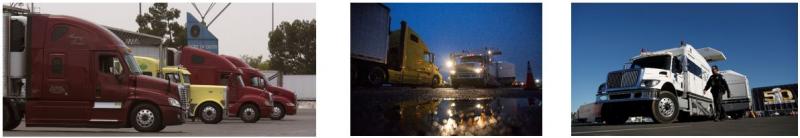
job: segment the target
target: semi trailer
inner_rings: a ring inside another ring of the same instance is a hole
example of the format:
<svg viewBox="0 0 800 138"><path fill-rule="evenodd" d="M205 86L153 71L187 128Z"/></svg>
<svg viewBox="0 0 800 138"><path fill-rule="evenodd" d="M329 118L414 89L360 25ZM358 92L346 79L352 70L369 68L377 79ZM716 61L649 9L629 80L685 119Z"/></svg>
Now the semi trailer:
<svg viewBox="0 0 800 138"><path fill-rule="evenodd" d="M251 87L247 87L243 78L243 72L232 63L223 57L214 53L202 49L185 46L182 46L179 55L179 62L181 66L186 67L193 75L189 76L193 84L210 85L217 85L228 86L227 97L225 102L227 105L227 113L229 117L240 117L245 123L254 123L260 120L260 118L270 118L273 110L273 101L272 94L263 90Z"/></svg>
<svg viewBox="0 0 800 138"><path fill-rule="evenodd" d="M184 123L186 104L186 88L164 80L144 75L138 67L129 48L117 37L105 28L91 22L70 16L27 13L21 14L4 13L3 20L4 34L3 55L3 78L5 83L3 93L4 130L12 130L20 124L24 117L26 127L102 127L123 128L132 127L141 132L157 132L169 125L179 125Z"/></svg>
<svg viewBox="0 0 800 138"><path fill-rule="evenodd" d="M191 73L185 68L178 66L167 66L159 69L159 60L154 58L138 56L135 56L136 61L139 63L139 67L142 71L144 75L161 78L183 86L189 90L188 95L188 117L193 121L198 118L204 123L209 124L216 124L222 121L224 114L226 114L227 106L226 100L227 98L227 86L219 85L207 85L191 84Z"/></svg>
<svg viewBox="0 0 800 138"><path fill-rule="evenodd" d="M696 49L687 43L681 42L680 47L650 52L644 50L638 55L634 57L626 64L626 68L608 73L606 81L598 89L596 103L604 104L601 110L602 120L609 124L623 124L629 117L640 116L650 117L656 123L670 123L680 119L697 118L709 118L714 115L711 93L704 93L703 89L708 79L712 74L710 63L727 59L723 53L713 48L706 48Z"/></svg>
<svg viewBox="0 0 800 138"><path fill-rule="evenodd" d="M399 30L390 31L390 26L391 20L389 14L389 8L382 4L372 3L352 3L351 8L351 77L353 81L351 84L357 84L367 86L379 86L385 83L410 86L424 86L437 87L441 85L443 81L438 67L434 64L435 56L429 49L419 35L411 29L405 21L401 21Z"/></svg>
<svg viewBox="0 0 800 138"><path fill-rule="evenodd" d="M297 95L293 92L289 90L283 88L268 84L267 77L263 74L257 69L250 66L240 59L232 56L221 55L240 69L243 73L243 77L246 82L245 85L249 87L257 88L268 92L272 94L274 102L271 119L274 120L279 120L283 119L287 115L295 115L297 112Z"/></svg>

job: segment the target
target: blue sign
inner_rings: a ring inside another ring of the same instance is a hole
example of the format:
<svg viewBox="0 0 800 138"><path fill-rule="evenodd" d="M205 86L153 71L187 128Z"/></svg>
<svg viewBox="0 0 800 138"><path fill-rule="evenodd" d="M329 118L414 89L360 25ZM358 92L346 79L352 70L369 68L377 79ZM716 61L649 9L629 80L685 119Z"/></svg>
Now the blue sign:
<svg viewBox="0 0 800 138"><path fill-rule="evenodd" d="M200 22L191 14L187 12L186 33L187 31L187 44L191 47L203 49L213 53L218 54L218 39L210 32L205 24Z"/></svg>

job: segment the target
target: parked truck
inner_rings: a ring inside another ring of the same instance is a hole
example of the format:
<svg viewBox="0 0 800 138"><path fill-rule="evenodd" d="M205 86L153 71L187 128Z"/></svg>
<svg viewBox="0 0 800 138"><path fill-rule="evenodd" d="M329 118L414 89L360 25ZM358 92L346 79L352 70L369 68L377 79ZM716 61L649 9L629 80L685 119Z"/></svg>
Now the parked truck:
<svg viewBox="0 0 800 138"><path fill-rule="evenodd" d="M236 57L224 55L221 55L240 69L243 73L243 77L246 82L245 85L249 87L257 88L268 92L273 95L274 104L271 119L274 120L279 120L283 119L287 115L295 115L297 112L297 97L295 93L289 90L283 88L268 84L267 77L263 74L257 69L250 66L240 59Z"/></svg>
<svg viewBox="0 0 800 138"><path fill-rule="evenodd" d="M598 90L596 103L603 104L601 118L609 124L622 124L630 117L639 116L651 117L654 122L663 123L670 123L679 119L686 119L690 117L696 117L709 118L715 114L712 105L713 100L710 93L704 93L703 90L708 79L712 74L709 62L723 61L727 57L721 52L712 48L705 48L697 49L682 41L680 47L650 52L644 50L637 56L631 58L626 68L608 73L606 82L601 85Z"/></svg>
<svg viewBox="0 0 800 138"><path fill-rule="evenodd" d="M193 84L210 85L222 85L228 88L226 101L222 103L227 103L228 116L233 117L240 117L245 123L254 123L263 118L271 117L273 106L273 101L272 94L263 90L251 87L247 87L243 78L243 72L232 63L223 57L214 53L202 49L185 46L180 48L179 60L180 65L186 67L193 75L189 76Z"/></svg>
<svg viewBox="0 0 800 138"><path fill-rule="evenodd" d="M220 85L205 85L191 84L190 78L191 74L187 69L179 66L166 66L159 69L159 60L154 58L139 56L135 56L136 61L139 63L139 67L145 75L161 78L183 86L189 89L188 98L188 116L194 121L197 117L203 122L207 124L216 124L223 120L223 116L227 108L225 101L227 94L227 87Z"/></svg>
<svg viewBox="0 0 800 138"><path fill-rule="evenodd" d="M179 125L184 123L186 102L186 89L173 83L160 79L143 75L137 66L130 49L117 37L105 28L85 20L69 16L41 14L11 14L4 11L3 22L4 41L3 48L4 83L3 98L4 130L12 130L18 126L24 117L26 127L106 127L123 128L132 127L141 132L157 132L169 125ZM4 10L17 8L4 6Z"/></svg>
<svg viewBox="0 0 800 138"><path fill-rule="evenodd" d="M742 118L746 116L747 112L751 111L752 103L752 98L750 89L749 82L746 76L737 72L730 70L723 70L725 71L720 71L720 73L726 81L730 92L723 96L722 104L725 111L727 115L734 119ZM730 98L727 96L730 95Z"/></svg>
<svg viewBox="0 0 800 138"><path fill-rule="evenodd" d="M511 86L516 79L515 74L514 64L501 61L496 61L494 57L503 53L496 49L485 48L480 50L467 50L459 52L450 53L450 59L447 64L450 69L450 76L451 86L456 89L462 86L491 87L506 86Z"/></svg>
<svg viewBox="0 0 800 138"><path fill-rule="evenodd" d="M429 50L427 46L417 33L412 30L404 20L400 24L400 30L390 31L390 25L389 8L382 4L370 3L353 3L351 7L351 78L354 78L352 84L359 84L367 86L379 86L385 83L415 86L426 86L437 87L442 84L442 76L439 71L439 68L434 64L435 58L434 54Z"/></svg>

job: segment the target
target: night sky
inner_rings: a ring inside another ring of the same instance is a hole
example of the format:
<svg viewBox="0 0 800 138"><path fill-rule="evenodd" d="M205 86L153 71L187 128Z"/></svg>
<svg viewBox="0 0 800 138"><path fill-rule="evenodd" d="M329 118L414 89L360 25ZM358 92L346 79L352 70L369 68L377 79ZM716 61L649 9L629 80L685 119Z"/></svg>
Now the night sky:
<svg viewBox="0 0 800 138"><path fill-rule="evenodd" d="M532 69L536 78L541 79L542 73L541 68L542 62L541 4L535 3L504 3L500 4L480 3L460 3L456 4L440 3L427 3L423 4L409 3L392 3L386 4L389 8L392 22L391 30L399 29L401 21L406 21L411 28L416 32L436 56L436 63L439 67L442 75L447 78L449 74L445 63L450 52L458 52L468 49L482 49L486 47L496 48L502 51L502 55L496 56L497 60L510 62L516 66L517 80L524 81L526 72L526 62L531 61Z"/></svg>

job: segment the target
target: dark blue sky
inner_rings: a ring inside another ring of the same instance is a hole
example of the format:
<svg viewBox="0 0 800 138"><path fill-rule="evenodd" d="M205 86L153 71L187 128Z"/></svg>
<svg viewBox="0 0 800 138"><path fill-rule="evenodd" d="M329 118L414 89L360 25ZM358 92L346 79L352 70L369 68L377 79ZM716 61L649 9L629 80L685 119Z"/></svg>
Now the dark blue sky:
<svg viewBox="0 0 800 138"><path fill-rule="evenodd" d="M514 3L493 4L485 3L461 3L457 4L435 3L418 4L414 3L391 3L386 5L390 8L392 22L391 29L395 30L400 28L400 21L405 20L408 24L421 38L436 55L436 62L445 78L448 74L445 62L448 58L449 53L469 49L475 49L487 47L499 48L504 53L496 58L516 65L517 80L525 81L526 61L531 61L531 65L536 78L542 78L541 67L542 59L541 54L542 50L541 45L541 4L527 3L518 4Z"/></svg>
<svg viewBox="0 0 800 138"><path fill-rule="evenodd" d="M711 63L720 66L721 70L733 70L748 76L751 88L763 86L797 83L798 44L797 3L789 4L572 4L572 112L582 104L594 101L597 87L605 81L608 72L621 69L624 63L637 54L643 48L651 51L678 47L681 40L687 41L696 48L712 47L723 52L727 57L726 61Z"/></svg>

